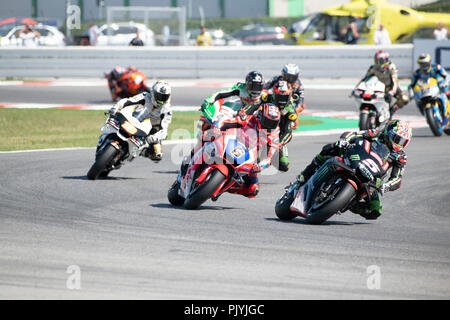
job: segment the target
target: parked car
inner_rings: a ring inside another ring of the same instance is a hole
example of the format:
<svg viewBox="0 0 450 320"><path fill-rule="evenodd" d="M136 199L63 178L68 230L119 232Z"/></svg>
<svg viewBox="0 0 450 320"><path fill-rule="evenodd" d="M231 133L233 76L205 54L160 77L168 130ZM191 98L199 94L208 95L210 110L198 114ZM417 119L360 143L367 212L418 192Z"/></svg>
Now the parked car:
<svg viewBox="0 0 450 320"><path fill-rule="evenodd" d="M56 27L42 24L38 24L30 27L40 33L40 37L36 39L36 45L41 46L62 46L66 45L66 39L63 33L59 31ZM21 25L13 27L6 35L1 38L1 46L22 46L23 43L21 39L17 37L19 31L25 27Z"/></svg>
<svg viewBox="0 0 450 320"><path fill-rule="evenodd" d="M99 27L98 45L126 46L128 46L131 40L136 37L136 31L139 30L139 34L145 46L155 46L154 32L145 25L140 23L136 23L131 21L132 22L118 23L114 23L110 25L111 33L111 39L109 44L108 41L108 26L109 25L105 24ZM88 33L88 29L86 32Z"/></svg>
<svg viewBox="0 0 450 320"><path fill-rule="evenodd" d="M245 26L240 30L234 32L231 36L244 42L257 45L269 44L280 45L288 45L293 44L292 40L285 38L286 27L268 26L260 24L254 24Z"/></svg>

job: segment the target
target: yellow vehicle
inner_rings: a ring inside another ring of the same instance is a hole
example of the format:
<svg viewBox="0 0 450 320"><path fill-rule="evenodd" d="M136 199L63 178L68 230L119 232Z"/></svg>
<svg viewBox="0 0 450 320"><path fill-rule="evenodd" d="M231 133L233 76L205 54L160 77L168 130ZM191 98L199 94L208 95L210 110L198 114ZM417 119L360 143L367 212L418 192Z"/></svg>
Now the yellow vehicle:
<svg viewBox="0 0 450 320"><path fill-rule="evenodd" d="M388 30L390 37L392 43L400 43L417 31L422 28L435 28L440 21L450 26L450 14L438 13L430 13L422 12L398 5L389 3L385 0L353 0L346 4L332 7L324 10L316 14L310 15L295 23L290 27L287 36L294 40L297 44L308 45L331 44L344 44L344 31L351 18L355 19L360 37L357 42L359 44L373 44L373 35L381 23Z"/></svg>

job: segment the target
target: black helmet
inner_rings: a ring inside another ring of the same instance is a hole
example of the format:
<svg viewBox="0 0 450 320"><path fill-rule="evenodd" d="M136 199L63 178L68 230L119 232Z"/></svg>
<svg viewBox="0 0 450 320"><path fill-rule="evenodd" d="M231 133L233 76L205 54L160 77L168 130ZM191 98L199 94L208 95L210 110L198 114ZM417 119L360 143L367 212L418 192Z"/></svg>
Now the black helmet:
<svg viewBox="0 0 450 320"><path fill-rule="evenodd" d="M263 131L266 132L277 128L280 120L281 116L279 109L279 108L272 104L268 103L263 103L260 107L257 114L258 124L258 129Z"/></svg>
<svg viewBox="0 0 450 320"><path fill-rule="evenodd" d="M263 75L259 72L255 71L251 71L253 72L248 73L245 80L246 88L247 91L250 97L254 98L260 95L263 89L264 85L264 79Z"/></svg>
<svg viewBox="0 0 450 320"><path fill-rule="evenodd" d="M283 108L288 104L291 98L292 94L292 88L290 84L286 81L280 80L274 85L273 90L273 94L274 102L278 107Z"/></svg>

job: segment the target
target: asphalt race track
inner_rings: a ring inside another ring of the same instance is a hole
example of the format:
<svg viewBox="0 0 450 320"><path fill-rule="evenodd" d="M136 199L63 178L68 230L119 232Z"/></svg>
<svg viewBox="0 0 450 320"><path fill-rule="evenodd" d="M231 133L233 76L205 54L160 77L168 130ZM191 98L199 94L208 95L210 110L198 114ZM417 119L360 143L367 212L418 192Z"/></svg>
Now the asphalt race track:
<svg viewBox="0 0 450 320"><path fill-rule="evenodd" d="M261 192L256 199L247 199L238 195L225 194L216 202L209 201L196 212L168 205L167 190L175 178L179 167L177 146L165 146L165 159L157 164L141 157L102 180L88 181L85 176L94 159L94 149L7 153L0 153L0 242L0 299L67 299L115 298L138 299L450 299L450 189L448 185L450 174L450 136L435 138L427 127L413 130L413 139L407 150L408 162L401 189L383 196L383 216L372 222L348 212L332 218L322 226L305 225L299 217L291 222L280 222L274 212L275 201L283 193L283 189L327 142L335 140L339 136L295 137L289 146L291 166L290 172L260 176ZM0 87L0 101L85 103L89 101L72 101L78 88L33 87L34 100L26 87ZM334 110L355 110L346 90L332 90L326 97L317 90L310 93L308 107L325 110L332 103ZM177 104L194 105L214 88L177 88ZM83 99L104 102L109 98L105 88L91 88L84 91ZM411 103L402 112L413 115L418 113ZM72 282L76 274L81 282Z"/></svg>

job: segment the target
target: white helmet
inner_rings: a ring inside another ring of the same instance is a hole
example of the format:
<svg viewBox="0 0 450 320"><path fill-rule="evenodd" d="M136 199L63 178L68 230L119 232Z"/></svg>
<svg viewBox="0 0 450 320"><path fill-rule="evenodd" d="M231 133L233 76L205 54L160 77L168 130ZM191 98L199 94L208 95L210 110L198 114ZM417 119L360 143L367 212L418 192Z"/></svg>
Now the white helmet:
<svg viewBox="0 0 450 320"><path fill-rule="evenodd" d="M286 81L291 84L295 83L299 77L300 71L299 67L295 64L291 63L292 64L288 64L284 65L282 71L281 70L282 78L285 82Z"/></svg>
<svg viewBox="0 0 450 320"><path fill-rule="evenodd" d="M163 81L157 81L153 84L152 89L152 95L153 103L157 106L161 106L166 103L169 99L171 94L171 88L169 84L167 82Z"/></svg>

